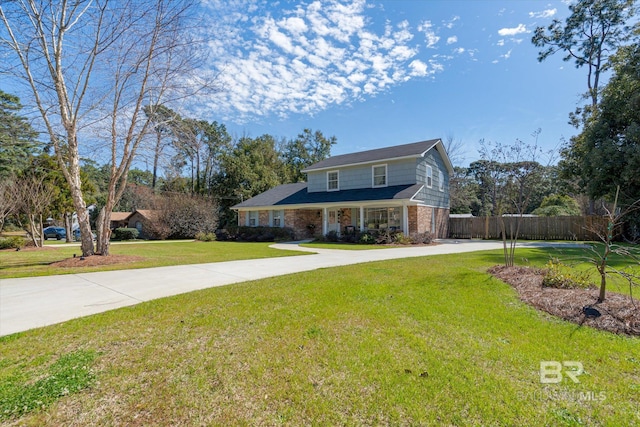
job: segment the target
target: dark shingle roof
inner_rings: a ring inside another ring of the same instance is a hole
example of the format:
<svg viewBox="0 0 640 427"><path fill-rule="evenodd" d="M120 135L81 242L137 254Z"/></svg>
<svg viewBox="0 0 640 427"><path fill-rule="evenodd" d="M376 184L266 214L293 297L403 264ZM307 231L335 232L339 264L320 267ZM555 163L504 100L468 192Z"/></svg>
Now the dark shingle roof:
<svg viewBox="0 0 640 427"><path fill-rule="evenodd" d="M306 172L348 165L366 163L391 159L409 157L418 157L435 146L441 139L430 140L365 151L341 155L333 156L312 165L302 171Z"/></svg>
<svg viewBox="0 0 640 427"><path fill-rule="evenodd" d="M295 184L287 184L279 186L258 195L246 201L236 205L232 208L251 208L273 206L279 206L309 204L317 204L341 202L351 202L385 200L394 200L410 199L419 191L422 186L421 184L412 184L392 186L380 188L369 188L328 192L323 191L319 192L307 192L307 183L297 183Z"/></svg>

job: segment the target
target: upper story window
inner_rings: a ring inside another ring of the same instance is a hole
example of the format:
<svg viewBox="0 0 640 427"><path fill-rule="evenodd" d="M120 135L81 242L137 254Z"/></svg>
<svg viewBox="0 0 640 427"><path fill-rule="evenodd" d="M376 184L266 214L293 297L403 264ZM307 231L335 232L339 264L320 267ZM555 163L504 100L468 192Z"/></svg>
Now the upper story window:
<svg viewBox="0 0 640 427"><path fill-rule="evenodd" d="M372 173L373 187L382 187L387 186L387 165L374 165L372 168Z"/></svg>
<svg viewBox="0 0 640 427"><path fill-rule="evenodd" d="M426 167L426 184L428 188L432 188L433 182L433 174L432 167L428 165Z"/></svg>
<svg viewBox="0 0 640 427"><path fill-rule="evenodd" d="M439 190L440 192L444 192L444 175L442 171L440 171L438 172L439 186Z"/></svg>
<svg viewBox="0 0 640 427"><path fill-rule="evenodd" d="M330 171L328 172L327 173L327 191L335 191L339 190L339 172L337 171Z"/></svg>

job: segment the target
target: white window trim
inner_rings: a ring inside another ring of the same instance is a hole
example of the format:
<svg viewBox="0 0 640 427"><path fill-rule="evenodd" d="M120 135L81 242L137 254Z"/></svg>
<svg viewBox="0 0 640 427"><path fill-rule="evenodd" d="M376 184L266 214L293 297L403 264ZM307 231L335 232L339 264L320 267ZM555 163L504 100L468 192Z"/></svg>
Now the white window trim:
<svg viewBox="0 0 640 427"><path fill-rule="evenodd" d="M388 169L387 164L378 164L376 165L372 165L372 170L371 168L372 174L372 188L378 188L387 187L388 185ZM385 184L381 185L376 185L375 182L375 168L377 168L378 167L384 167Z"/></svg>
<svg viewBox="0 0 640 427"><path fill-rule="evenodd" d="M340 177L339 170L330 170L332 171L327 171L326 176L326 188L328 192L331 191L339 191L340 187ZM329 189L329 175L333 173L335 173L337 177L337 187L333 189Z"/></svg>
<svg viewBox="0 0 640 427"><path fill-rule="evenodd" d="M247 217L247 221L246 225L250 227L255 227L259 226L259 212L257 211L248 211ZM251 223L252 218L253 219L255 220L253 226ZM254 218L251 217L253 216Z"/></svg>
<svg viewBox="0 0 640 427"><path fill-rule="evenodd" d="M433 171L432 166L428 165L426 167L426 184L427 188L432 188L433 184Z"/></svg>
<svg viewBox="0 0 640 427"><path fill-rule="evenodd" d="M272 227L278 227L283 228L284 226L284 210L273 210L272 212L271 210L271 215L270 222ZM276 217L278 217L280 224L276 226L275 221Z"/></svg>
<svg viewBox="0 0 640 427"><path fill-rule="evenodd" d="M438 171L439 185L439 190L440 192L444 192L445 182L443 181L445 181L443 172L440 170Z"/></svg>

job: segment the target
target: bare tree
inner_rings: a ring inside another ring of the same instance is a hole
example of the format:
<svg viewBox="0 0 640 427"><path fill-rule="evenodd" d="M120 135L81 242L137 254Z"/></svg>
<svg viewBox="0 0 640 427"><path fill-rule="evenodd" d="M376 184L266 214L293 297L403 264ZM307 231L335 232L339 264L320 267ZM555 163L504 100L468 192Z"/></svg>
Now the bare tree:
<svg viewBox="0 0 640 427"><path fill-rule="evenodd" d="M610 273L616 274L628 281L630 288L630 295L632 291L632 285L640 282L640 278L636 269L622 269L611 266L611 255L616 254L631 261L637 266L640 262L640 257L637 249L633 248L628 245L617 244L615 241L624 225L624 218L628 215L640 209L640 199L636 201L622 210L617 203L621 187L618 186L612 208L610 210L603 202L603 208L606 213L604 216L605 221L597 223L588 230L597 235L602 244L601 246L590 246L589 251L591 255L586 257L586 260L594 265L600 277L600 283L599 294L597 302L600 303L604 301L606 297L607 279Z"/></svg>
<svg viewBox="0 0 640 427"><path fill-rule="evenodd" d="M11 215L15 212L17 205L13 192L14 192L14 181L15 177L11 177L0 180L0 231L2 231L4 226L5 220Z"/></svg>
<svg viewBox="0 0 640 427"><path fill-rule="evenodd" d="M521 225L521 219L529 206L535 185L540 181L540 172L543 167L539 161L544 154L537 141L542 129L538 129L531 134L535 141L531 144L527 144L520 140L516 140L512 145L492 144L482 141L480 152L483 159L497 171L492 178L493 182L494 202L493 209L494 215L499 216L499 222L503 239L505 266L514 266L515 253ZM552 159L550 155L547 162L551 163ZM506 212L514 212L506 217Z"/></svg>
<svg viewBox="0 0 640 427"><path fill-rule="evenodd" d="M43 214L49 209L54 197L54 188L46 179L46 175L42 174L27 174L17 180L13 188L13 195L16 205L16 210L18 221L28 234L35 247L43 247Z"/></svg>
<svg viewBox="0 0 640 427"><path fill-rule="evenodd" d="M445 149L452 163L457 166L461 165L465 160L464 145L463 140L455 138L455 134L452 132L448 132L445 139L444 143Z"/></svg>
<svg viewBox="0 0 640 427"><path fill-rule="evenodd" d="M150 126L150 118L141 111L144 105L155 106L181 98L195 86L202 87L191 73L199 62L197 44L193 37L195 30L187 31L193 14L193 0L64 0L53 2L46 0L17 0L0 5L0 22L5 25L0 35L0 45L10 62L9 71L29 87L71 192L80 227L83 255L101 254L108 255L110 232L109 226L111 213L126 186L127 174L138 148ZM98 146L107 148L110 170L107 197L96 231L98 235L97 246L94 250L86 201L81 189L80 166L80 149L89 150L92 130Z"/></svg>

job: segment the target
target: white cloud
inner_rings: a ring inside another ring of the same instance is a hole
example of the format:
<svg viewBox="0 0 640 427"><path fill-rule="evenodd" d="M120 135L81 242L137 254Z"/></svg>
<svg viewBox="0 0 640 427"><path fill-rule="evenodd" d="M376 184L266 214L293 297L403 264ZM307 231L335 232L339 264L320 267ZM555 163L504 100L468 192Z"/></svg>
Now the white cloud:
<svg viewBox="0 0 640 427"><path fill-rule="evenodd" d="M422 22L418 27L418 31L424 33L428 48L433 48L437 44L440 39L440 37L436 35L436 33L433 28L432 22L428 20Z"/></svg>
<svg viewBox="0 0 640 427"><path fill-rule="evenodd" d="M505 40L504 39L500 39L496 44L498 45L496 46L504 46L505 42Z"/></svg>
<svg viewBox="0 0 640 427"><path fill-rule="evenodd" d="M420 45L434 48L440 39L430 21L423 21L416 30L425 36L425 44L414 40L416 28L412 28L407 20L398 23L386 22L380 31L373 26L365 0L355 0L346 4L340 0L317 0L275 12L269 0L204 0L212 23L207 28L211 51L211 68L219 74L218 82L223 91L201 102L207 110L221 119L239 123L273 115L283 117L293 114L313 114L332 105L348 103L366 96L371 96L413 78L423 78L443 71L444 67L437 56L420 54ZM245 12L250 7L256 11L248 17Z"/></svg>
<svg viewBox="0 0 640 427"><path fill-rule="evenodd" d="M456 21L460 20L460 16L454 16L451 20L447 21L443 21L443 27L450 29L454 27Z"/></svg>
<svg viewBox="0 0 640 427"><path fill-rule="evenodd" d="M419 60L413 60L409 65L412 71L411 70L411 75L416 76L426 76L428 73L428 68L427 64Z"/></svg>
<svg viewBox="0 0 640 427"><path fill-rule="evenodd" d="M554 9L549 9L539 12L529 12L529 17L532 18L549 18L554 17L557 12L557 8L552 8Z"/></svg>
<svg viewBox="0 0 640 427"><path fill-rule="evenodd" d="M512 28L503 28L498 31L498 34L503 37L508 36L514 36L518 34L525 33L527 32L526 26L524 24L520 24L516 27Z"/></svg>
<svg viewBox="0 0 640 427"><path fill-rule="evenodd" d="M461 47L459 48L457 48L453 51L457 54L461 54L465 52L465 49Z"/></svg>
<svg viewBox="0 0 640 427"><path fill-rule="evenodd" d="M452 36L447 38L447 43L448 45L452 44L457 43L458 39L457 36Z"/></svg>

